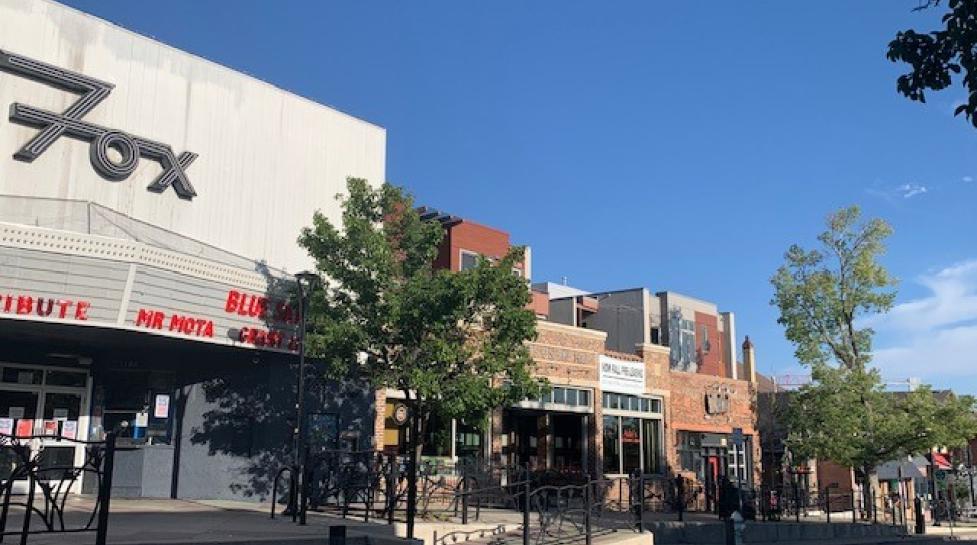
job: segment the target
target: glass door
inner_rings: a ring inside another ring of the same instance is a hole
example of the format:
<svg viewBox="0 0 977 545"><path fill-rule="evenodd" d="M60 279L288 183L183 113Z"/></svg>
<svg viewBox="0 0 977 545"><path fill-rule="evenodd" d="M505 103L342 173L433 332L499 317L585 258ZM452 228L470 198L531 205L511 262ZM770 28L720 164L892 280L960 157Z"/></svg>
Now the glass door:
<svg viewBox="0 0 977 545"><path fill-rule="evenodd" d="M0 432L19 437L36 436L29 443L29 456L37 458L40 468L38 477L55 485L70 473L71 468L79 466L84 462L84 448L60 438L85 439L88 419L86 413L89 383L87 371L55 369L0 363ZM8 449L0 458L0 478L8 479L19 460ZM15 483L14 492L26 491L26 481Z"/></svg>

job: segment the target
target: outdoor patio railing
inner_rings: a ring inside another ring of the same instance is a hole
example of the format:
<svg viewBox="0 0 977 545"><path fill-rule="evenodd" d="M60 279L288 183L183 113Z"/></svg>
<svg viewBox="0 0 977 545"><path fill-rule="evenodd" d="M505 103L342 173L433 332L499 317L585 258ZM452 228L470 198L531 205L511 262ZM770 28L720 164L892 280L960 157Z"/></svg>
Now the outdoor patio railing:
<svg viewBox="0 0 977 545"><path fill-rule="evenodd" d="M57 435L17 437L0 433L0 494L2 501L0 508L0 544L9 536L18 536L20 545L27 545L29 535L48 533L95 532L97 545L104 545L107 537L115 447L115 434L109 433L104 441L83 441ZM68 496L83 477L94 479L95 500L90 512L73 521L66 520ZM81 465L48 463L45 450L53 443L58 446L84 446L84 461ZM19 528L8 528L8 521L19 516ZM40 528L33 523L40 522Z"/></svg>

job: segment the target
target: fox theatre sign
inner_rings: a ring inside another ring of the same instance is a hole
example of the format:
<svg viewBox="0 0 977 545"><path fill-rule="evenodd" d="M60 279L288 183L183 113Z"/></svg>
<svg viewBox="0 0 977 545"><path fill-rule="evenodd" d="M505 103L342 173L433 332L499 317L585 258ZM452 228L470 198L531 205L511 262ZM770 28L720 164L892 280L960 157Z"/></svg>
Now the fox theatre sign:
<svg viewBox="0 0 977 545"><path fill-rule="evenodd" d="M54 112L20 103L10 105L10 119L18 123L39 128L39 132L13 156L18 160L32 163L63 135L90 143L90 160L95 171L108 180L117 181L127 179L136 169L141 157L161 164L162 172L146 189L160 193L171 186L180 198L190 200L197 194L185 172L198 156L185 150L177 156L169 145L84 121L85 116L109 96L115 85L100 80L25 57L0 50L0 69L22 77L44 83L53 87L79 95L78 99L62 112ZM117 152L115 158L109 151Z"/></svg>

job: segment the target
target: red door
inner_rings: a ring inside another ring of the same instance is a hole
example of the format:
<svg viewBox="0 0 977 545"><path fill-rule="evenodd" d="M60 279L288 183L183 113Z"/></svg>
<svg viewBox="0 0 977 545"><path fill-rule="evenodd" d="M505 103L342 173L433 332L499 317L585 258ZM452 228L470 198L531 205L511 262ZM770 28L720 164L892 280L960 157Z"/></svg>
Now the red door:
<svg viewBox="0 0 977 545"><path fill-rule="evenodd" d="M719 487L719 483L718 479L720 466L719 457L714 455L706 456L706 497L707 503L706 510L714 512L717 508Z"/></svg>

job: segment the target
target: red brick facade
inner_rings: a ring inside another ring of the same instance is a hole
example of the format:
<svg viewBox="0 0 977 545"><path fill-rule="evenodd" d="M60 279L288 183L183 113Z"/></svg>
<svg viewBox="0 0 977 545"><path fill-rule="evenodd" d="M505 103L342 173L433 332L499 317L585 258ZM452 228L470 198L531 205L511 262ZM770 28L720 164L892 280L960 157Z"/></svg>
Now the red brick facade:
<svg viewBox="0 0 977 545"><path fill-rule="evenodd" d="M696 311L694 315L697 362L699 362L698 373L708 375L722 377L728 376L726 370L727 366L723 356L723 343L718 326L718 320L717 316Z"/></svg>

